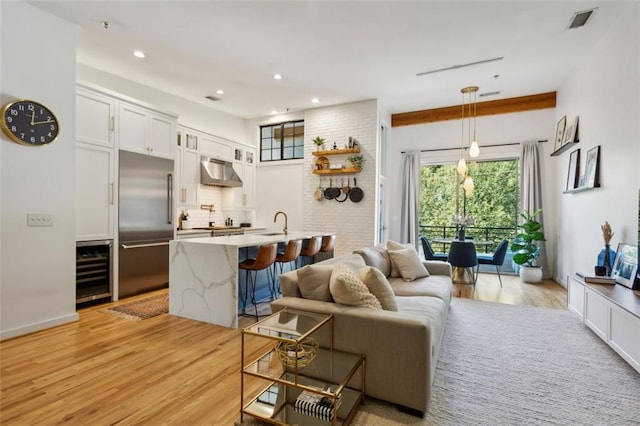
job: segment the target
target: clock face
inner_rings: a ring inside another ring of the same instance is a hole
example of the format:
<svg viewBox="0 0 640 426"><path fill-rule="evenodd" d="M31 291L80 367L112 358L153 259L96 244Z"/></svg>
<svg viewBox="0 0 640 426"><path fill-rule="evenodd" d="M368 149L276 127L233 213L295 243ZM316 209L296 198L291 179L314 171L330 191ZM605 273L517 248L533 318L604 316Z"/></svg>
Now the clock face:
<svg viewBox="0 0 640 426"><path fill-rule="evenodd" d="M12 140L20 144L37 146L49 144L55 140L59 133L59 124L54 114L45 106L37 102L28 100L20 100L9 103L3 107L1 112L0 125L4 133Z"/></svg>

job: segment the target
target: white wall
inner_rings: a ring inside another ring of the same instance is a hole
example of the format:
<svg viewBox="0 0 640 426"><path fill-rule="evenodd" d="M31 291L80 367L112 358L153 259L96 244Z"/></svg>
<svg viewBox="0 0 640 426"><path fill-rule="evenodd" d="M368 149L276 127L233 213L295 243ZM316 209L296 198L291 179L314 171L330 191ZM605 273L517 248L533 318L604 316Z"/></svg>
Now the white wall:
<svg viewBox="0 0 640 426"><path fill-rule="evenodd" d="M556 121L565 115L569 118L579 116L580 155L583 170L587 151L597 145L601 146L600 175L601 188L574 194L562 194L561 185L557 185L554 191L559 221L555 237L558 242L558 279L566 282L566 276L577 271L592 272L599 252L603 247L600 225L608 220L615 234L612 242L614 250L618 242L637 244L638 192L640 188L640 35L638 24L640 20L640 5L629 3L629 10L580 64L576 64L575 70L570 77L558 90ZM566 175L570 150L552 162L558 176Z"/></svg>
<svg viewBox="0 0 640 426"><path fill-rule="evenodd" d="M535 111L477 117L477 137L481 151L478 160L493 160L519 157L520 146L482 147L488 145L498 145L532 141L549 140L539 145L542 168L544 194L545 234L547 238L546 249L550 274L554 269L555 242L549 237L554 235L556 223L553 219L557 215L554 203L554 192L557 188L556 181L562 179L563 175L558 176L556 169L550 166L556 122L554 108ZM392 166L401 164L401 151L452 148L460 148L462 133L460 119L419 125L396 127L392 128L393 142L389 151L391 175L391 183L395 197L391 203L391 226L390 239L397 239L399 234L400 203L401 171L399 166ZM459 149L439 152L426 152L421 155L423 163L444 162L457 162L460 156ZM468 154L465 158L469 161Z"/></svg>
<svg viewBox="0 0 640 426"><path fill-rule="evenodd" d="M179 123L208 133L230 139L239 142L254 145L254 140L247 133L246 120L178 97L174 95L128 80L122 77L107 73L78 63L77 68L77 81L89 82L102 87L151 104L161 109L177 113Z"/></svg>
<svg viewBox="0 0 640 426"><path fill-rule="evenodd" d="M75 26L21 2L1 2L1 104L21 98L37 100L50 107L60 121L60 135L56 141L45 147L20 146L0 134L0 202L2 214L0 220L0 338L3 339L78 319L75 310L75 65ZM50 227L26 227L27 213L44 213L53 215L54 226Z"/></svg>

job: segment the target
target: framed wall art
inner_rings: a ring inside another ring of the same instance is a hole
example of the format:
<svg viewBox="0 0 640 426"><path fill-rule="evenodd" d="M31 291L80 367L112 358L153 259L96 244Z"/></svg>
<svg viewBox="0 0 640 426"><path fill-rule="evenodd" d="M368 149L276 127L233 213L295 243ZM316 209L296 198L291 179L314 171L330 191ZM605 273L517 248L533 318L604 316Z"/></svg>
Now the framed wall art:
<svg viewBox="0 0 640 426"><path fill-rule="evenodd" d="M598 187L599 185L599 168L600 150L600 146L596 146L587 152L587 156L585 170L585 179L584 186L589 188Z"/></svg>
<svg viewBox="0 0 640 426"><path fill-rule="evenodd" d="M566 190L568 191L577 188L579 183L580 169L580 149L576 149L570 154L568 171L566 183Z"/></svg>
<svg viewBox="0 0 640 426"><path fill-rule="evenodd" d="M558 122L556 128L556 134L555 138L554 151L558 150L563 144L566 125L566 116L563 116Z"/></svg>

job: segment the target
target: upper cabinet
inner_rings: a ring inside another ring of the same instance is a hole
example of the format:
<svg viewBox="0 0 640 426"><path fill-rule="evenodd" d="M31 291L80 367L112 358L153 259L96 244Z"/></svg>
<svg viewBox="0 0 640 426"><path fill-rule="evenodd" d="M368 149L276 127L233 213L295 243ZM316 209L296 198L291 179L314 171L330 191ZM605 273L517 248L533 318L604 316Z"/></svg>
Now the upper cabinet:
<svg viewBox="0 0 640 426"><path fill-rule="evenodd" d="M177 179L176 184L176 188L178 192L178 206L186 208L194 208L199 204L198 197L198 188L200 181L200 165L198 148L200 138L199 134L187 128L182 127L178 127L178 144L175 165L176 171L175 175Z"/></svg>
<svg viewBox="0 0 640 426"><path fill-rule="evenodd" d="M118 136L120 149L166 158L173 159L174 155L173 147L176 135L176 119L172 116L135 105L124 102L120 102L118 112Z"/></svg>
<svg viewBox="0 0 640 426"><path fill-rule="evenodd" d="M112 98L78 86L76 93L76 141L86 143L113 148L115 146L114 123L116 101Z"/></svg>

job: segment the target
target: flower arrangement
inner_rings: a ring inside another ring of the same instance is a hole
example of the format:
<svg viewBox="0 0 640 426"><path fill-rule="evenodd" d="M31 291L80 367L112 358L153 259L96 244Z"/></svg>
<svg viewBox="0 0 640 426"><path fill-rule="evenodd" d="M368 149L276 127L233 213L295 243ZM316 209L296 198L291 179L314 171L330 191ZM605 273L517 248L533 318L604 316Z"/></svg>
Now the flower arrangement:
<svg viewBox="0 0 640 426"><path fill-rule="evenodd" d="M475 219L474 217L469 215L470 216L464 215L456 214L453 216L453 220L455 224L464 228L464 227L471 226L475 224Z"/></svg>
<svg viewBox="0 0 640 426"><path fill-rule="evenodd" d="M605 224L601 225L602 234L605 245L608 246L610 245L610 242L614 234L608 221L605 221Z"/></svg>

